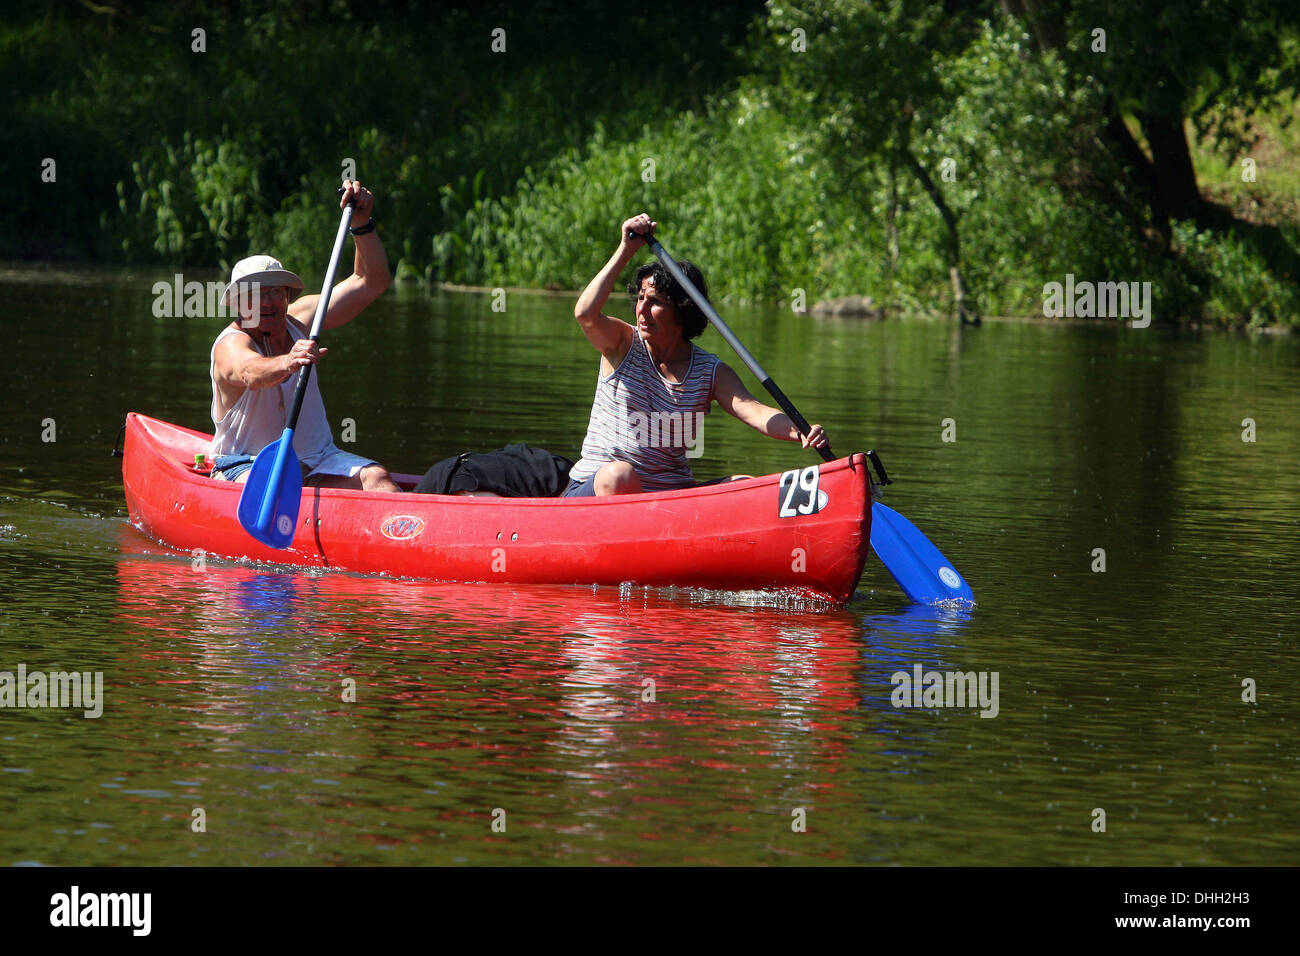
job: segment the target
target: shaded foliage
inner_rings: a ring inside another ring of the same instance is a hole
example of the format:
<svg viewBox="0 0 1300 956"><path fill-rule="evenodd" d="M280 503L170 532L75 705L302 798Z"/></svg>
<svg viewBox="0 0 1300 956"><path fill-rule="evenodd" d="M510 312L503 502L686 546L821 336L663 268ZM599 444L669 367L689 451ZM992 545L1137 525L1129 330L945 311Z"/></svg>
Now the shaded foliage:
<svg viewBox="0 0 1300 956"><path fill-rule="evenodd" d="M903 310L946 311L952 303L994 313L1040 312L1042 285L1069 272L1096 281L1152 281L1158 320L1201 315L1249 324L1296 322L1296 227L1240 219L1240 182L1203 196L1194 176L1198 149L1229 158L1253 145L1259 114L1287 116L1300 83L1300 8L1275 0L1130 6L1110 0L781 0L700 5L682 0L623 10L592 2L509 4L344 3L340 0L221 0L196 13L169 3L54 5L13 15L0 30L0 75L11 94L0 145L25 177L54 157L58 181L18 190L4 211L0 255L218 267L254 251L271 251L308 272L323 255L337 215L331 197L347 158L379 197L377 220L400 277L488 285L581 286L608 253L622 218L645 209L662 222L671 249L701 261L720 297L817 298L861 293ZM506 54L492 52L494 29L505 30ZM194 29L203 28L206 52L194 52ZM1106 29L1106 52L1095 50L1095 29Z"/></svg>

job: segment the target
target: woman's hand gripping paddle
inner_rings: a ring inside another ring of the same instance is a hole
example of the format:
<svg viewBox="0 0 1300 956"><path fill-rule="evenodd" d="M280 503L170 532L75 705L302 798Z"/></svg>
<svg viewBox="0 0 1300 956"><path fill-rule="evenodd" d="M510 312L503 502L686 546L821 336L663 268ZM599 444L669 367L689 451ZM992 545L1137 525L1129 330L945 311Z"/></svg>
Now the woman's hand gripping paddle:
<svg viewBox="0 0 1300 956"><path fill-rule="evenodd" d="M892 509L873 501L870 541L871 547L911 601L922 604L932 604L952 600L973 602L973 591L942 554L912 522ZM709 319L712 324L769 392L803 435L808 435L809 426L791 402L722 320L652 233L629 233L629 238L641 238ZM834 461L834 456L828 445L817 448L825 461ZM890 483L873 452L871 456L883 483Z"/></svg>

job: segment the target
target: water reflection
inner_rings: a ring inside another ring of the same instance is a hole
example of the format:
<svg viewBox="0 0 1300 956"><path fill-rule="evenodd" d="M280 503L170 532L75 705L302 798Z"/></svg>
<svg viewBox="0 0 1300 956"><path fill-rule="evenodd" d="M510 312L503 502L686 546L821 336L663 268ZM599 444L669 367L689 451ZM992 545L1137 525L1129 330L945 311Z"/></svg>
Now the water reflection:
<svg viewBox="0 0 1300 956"><path fill-rule="evenodd" d="M953 650L965 648L965 632L976 610L969 605L957 604L949 606L908 605L893 613L868 615L863 620L863 667L859 689L862 707L879 715L875 725L879 733L890 738L887 754L905 760L890 767L892 773L916 773L928 768L927 758L938 738L954 729L949 723L910 709L895 708L890 697L896 688L891 676L900 671L911 674L915 665L921 664L924 670L970 670L954 657Z"/></svg>
<svg viewBox="0 0 1300 956"><path fill-rule="evenodd" d="M854 734L875 733L891 739L898 728L863 714L889 713L889 673L958 642L971 610L905 607L897 613L861 615L840 610L801 614L769 608L703 603L690 594L633 590L445 584L337 574L288 574L264 568L210 562L198 572L179 559L146 554L132 531L125 531L118 571L118 613L151 648L165 648L174 680L189 682L184 707L197 727L265 753L289 748L283 733L338 734L338 719L358 735L347 746L359 757L383 756L365 744L364 733L383 735L390 750L483 751L499 770L504 759L519 773L557 774L581 786L649 786L647 770L687 772L696 760L720 771L738 772L756 763L788 775L832 774L848 754ZM357 705L340 702L345 680L357 681ZM327 746L314 739L291 744L301 749Z"/></svg>
<svg viewBox="0 0 1300 956"><path fill-rule="evenodd" d="M965 604L941 605L934 606L909 604L891 613L877 613L864 616L862 622L866 650L864 654L872 670L888 669L892 672L916 662L932 661L937 665L943 664L943 649L963 646L962 637L977 609Z"/></svg>

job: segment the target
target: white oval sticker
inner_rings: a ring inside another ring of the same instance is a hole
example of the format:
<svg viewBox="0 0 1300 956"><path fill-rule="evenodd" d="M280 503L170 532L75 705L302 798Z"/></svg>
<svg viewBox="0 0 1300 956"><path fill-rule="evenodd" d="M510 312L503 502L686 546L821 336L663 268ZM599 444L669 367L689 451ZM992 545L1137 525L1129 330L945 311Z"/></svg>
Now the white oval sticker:
<svg viewBox="0 0 1300 956"><path fill-rule="evenodd" d="M950 588L957 589L961 587L961 580L958 574L950 567L944 566L939 569L938 574L942 581Z"/></svg>
<svg viewBox="0 0 1300 956"><path fill-rule="evenodd" d="M277 528L281 534L288 534L292 531L293 525L292 519L286 514L281 514L277 521Z"/></svg>

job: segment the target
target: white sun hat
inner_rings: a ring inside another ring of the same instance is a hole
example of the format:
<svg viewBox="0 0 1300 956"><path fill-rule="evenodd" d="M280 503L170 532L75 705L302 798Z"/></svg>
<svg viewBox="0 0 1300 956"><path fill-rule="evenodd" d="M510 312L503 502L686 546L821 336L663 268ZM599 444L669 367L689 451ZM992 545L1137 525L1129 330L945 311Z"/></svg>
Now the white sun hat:
<svg viewBox="0 0 1300 956"><path fill-rule="evenodd" d="M305 287L299 276L283 268L282 264L272 256L260 255L246 258L236 263L232 270L231 280L222 294L222 303L230 306L232 294L238 286L256 283L264 287L284 286L299 291Z"/></svg>

